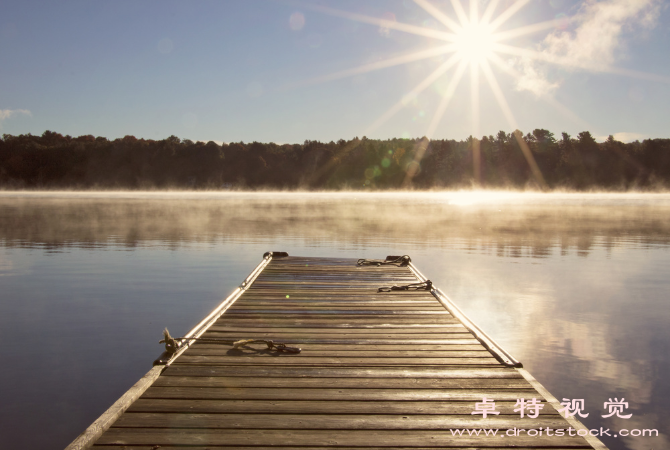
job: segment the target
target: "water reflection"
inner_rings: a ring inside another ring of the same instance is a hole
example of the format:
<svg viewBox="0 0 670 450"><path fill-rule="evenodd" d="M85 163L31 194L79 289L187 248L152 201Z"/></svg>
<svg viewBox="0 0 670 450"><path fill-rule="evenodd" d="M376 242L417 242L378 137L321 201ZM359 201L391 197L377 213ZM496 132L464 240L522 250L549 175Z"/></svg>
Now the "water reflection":
<svg viewBox="0 0 670 450"><path fill-rule="evenodd" d="M17 448L44 448L44 441L66 445L148 369L147 363L160 351L155 342L165 324L176 331L186 331L244 278L266 250L284 250L297 255L372 257L405 253L478 324L521 361L557 398L585 398L589 417L583 420L590 427L659 429L659 438L605 438L611 449L668 448L669 385L664 376L670 369L668 355L670 313L666 303L670 286L670 196L637 194L599 195L484 193L335 194L153 193L5 193L0 196L0 339L15 344L0 349L5 366L0 382L33 392L35 397L4 393L0 409L2 434ZM628 400L632 419L604 419L603 402L616 397ZM35 412L50 407L64 418L59 422ZM28 436L37 423L47 437ZM99 343L107 343L104 354L101 359Z"/></svg>

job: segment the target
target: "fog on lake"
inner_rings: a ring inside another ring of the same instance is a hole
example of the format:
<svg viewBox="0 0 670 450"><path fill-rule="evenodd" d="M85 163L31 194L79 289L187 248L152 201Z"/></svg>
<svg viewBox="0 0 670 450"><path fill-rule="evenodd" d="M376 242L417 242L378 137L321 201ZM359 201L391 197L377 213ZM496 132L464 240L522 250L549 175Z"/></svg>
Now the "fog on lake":
<svg viewBox="0 0 670 450"><path fill-rule="evenodd" d="M387 255L409 254L416 266L451 298L469 317L520 361L556 398L585 399L588 428L658 429L659 437L603 438L610 449L670 448L667 432L670 419L669 346L670 194L605 194L465 192L348 193L140 192L0 192L0 340L2 400L0 404L0 431L9 448L63 448L145 373L162 350L157 342L166 326L178 336L192 327L234 289L258 263L265 251L284 251L297 256L343 256L355 258L382 258ZM630 419L604 418L603 402L623 397L629 404Z"/></svg>

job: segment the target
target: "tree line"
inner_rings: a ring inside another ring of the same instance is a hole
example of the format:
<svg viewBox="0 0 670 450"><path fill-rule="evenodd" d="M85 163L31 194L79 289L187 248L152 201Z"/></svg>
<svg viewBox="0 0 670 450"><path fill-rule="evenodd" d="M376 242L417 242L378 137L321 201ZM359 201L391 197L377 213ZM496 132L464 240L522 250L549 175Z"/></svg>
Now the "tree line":
<svg viewBox="0 0 670 450"><path fill-rule="evenodd" d="M133 136L110 140L90 135L73 137L46 130L41 136L4 134L0 142L0 186L6 189L366 189L416 189L481 187L486 188L601 189L660 188L670 185L670 139L649 139L642 142L623 143L611 137L599 144L587 130L574 137L562 132L560 139L543 128L524 135L519 131L463 140L396 139L376 140L364 137L325 143L308 140L301 144L237 143L195 142L172 136L162 140L139 139Z"/></svg>

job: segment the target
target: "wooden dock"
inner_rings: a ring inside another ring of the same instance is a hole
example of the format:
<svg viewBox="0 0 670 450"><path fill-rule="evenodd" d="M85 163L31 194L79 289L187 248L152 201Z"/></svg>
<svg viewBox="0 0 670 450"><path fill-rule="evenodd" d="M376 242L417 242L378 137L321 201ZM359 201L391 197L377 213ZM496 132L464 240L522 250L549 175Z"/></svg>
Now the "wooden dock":
<svg viewBox="0 0 670 450"><path fill-rule="evenodd" d="M379 287L427 281L413 265L358 265L355 259L283 257L270 253L235 292L187 335L191 339L173 355L165 354L154 368L67 448L72 450L81 448L142 450L169 449L292 449L500 449L504 448L607 449L594 437L569 436L567 429L586 430L578 421L558 414L559 403L512 358L465 317L439 289L378 292ZM299 354L279 352L262 344L251 344L235 349L228 342L243 339L263 339L302 348ZM536 419L513 412L518 399L540 399L544 406ZM494 401L497 415L472 414L484 397ZM565 436L538 434L537 429L566 430Z"/></svg>

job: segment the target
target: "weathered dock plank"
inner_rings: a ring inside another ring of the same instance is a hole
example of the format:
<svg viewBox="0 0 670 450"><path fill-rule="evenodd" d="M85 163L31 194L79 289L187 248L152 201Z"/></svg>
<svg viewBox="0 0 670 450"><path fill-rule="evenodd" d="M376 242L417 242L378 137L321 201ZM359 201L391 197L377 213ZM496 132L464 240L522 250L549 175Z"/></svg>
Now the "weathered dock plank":
<svg viewBox="0 0 670 450"><path fill-rule="evenodd" d="M372 378L322 378L266 377L256 376L252 378L227 376L211 377L164 376L156 380L153 386L166 386L241 388L316 388L320 389L331 388L353 388L360 389L375 388L400 389L534 389L524 378L488 378L484 379L462 378Z"/></svg>
<svg viewBox="0 0 670 450"><path fill-rule="evenodd" d="M490 446L496 446L540 448L548 448L558 440L554 437L540 436L522 436L510 438L501 434L487 437L453 436L449 431L439 430L358 430L354 429L340 430L267 430L263 429L247 430L160 428L112 428L99 439L101 444L127 445L150 444L163 446L168 445L215 445L233 447L244 445L258 445L267 446L278 445L299 447L309 445L337 447L362 446L391 446L441 448L472 446L483 449L482 442ZM578 436L565 436L560 439L563 447L586 448L584 439Z"/></svg>
<svg viewBox="0 0 670 450"><path fill-rule="evenodd" d="M481 429L481 419L468 415L414 415L410 416L394 415L376 415L354 414L349 415L321 414L308 415L300 414L287 414L283 415L265 414L252 415L244 414L173 414L169 416L156 413L137 413L120 418L115 425L121 428L165 428L166 422L176 428L258 429L329 429L390 430L444 430L448 428ZM523 426L536 429L549 427L560 428L566 424L561 418L547 415L523 422ZM521 426L521 418L505 416L487 419L487 426L496 429L509 429Z"/></svg>
<svg viewBox="0 0 670 450"><path fill-rule="evenodd" d="M334 447L323 447L303 446L299 447L278 445L279 446L235 446L235 450L294 450L299 448L301 450L332 450ZM215 446L209 445L205 447L201 446L178 446L164 445L158 447L161 450L175 450L179 449L198 450L212 450L229 449L232 447L224 446ZM410 447L380 447L375 446L371 447L337 447L348 450L408 450ZM440 447L438 448L457 448L460 450L509 450L509 447ZM127 446L125 445L120 448L126 450L157 450L156 446ZM553 450L563 450L590 449L593 447L587 446L581 446L577 447L563 447L559 448L553 447L544 447ZM119 449L118 445L96 445L92 448L100 450L107 449ZM411 447L414 450L433 450L437 447ZM526 449L531 448L535 449L539 447L526 447Z"/></svg>
<svg viewBox="0 0 670 450"><path fill-rule="evenodd" d="M569 435L510 433L515 430L564 429L582 427L575 419L567 420L557 412L555 399L524 371L511 366L515 362L434 291L405 291L377 292L378 288L425 281L414 267L356 265L356 259L336 258L279 257L269 255L235 295L190 336L202 339L189 341L188 349L181 349L140 397L129 404L105 432L85 445L98 449L124 448L128 450L171 449L320 449L472 449L545 448L554 450L607 448L594 438ZM280 353L260 342L233 349L232 342L243 339L270 340L303 349L300 354ZM517 400L540 400L543 406L536 418L519 416ZM472 413L483 398L494 400L496 414L485 418Z"/></svg>
<svg viewBox="0 0 670 450"><path fill-rule="evenodd" d="M235 366L214 366L206 367L180 366L172 365L166 368L161 376L225 376L238 377L242 376L257 377L270 377L317 378L327 378L331 377L340 378L374 379L383 378L436 379L523 379L524 377L514 369L497 366L493 368L482 368L472 369L468 368L403 366L399 367L368 367L350 368L328 367L305 367L297 371L291 368L272 368L259 364L258 366L254 366L243 369Z"/></svg>
<svg viewBox="0 0 670 450"><path fill-rule="evenodd" d="M302 387L277 389L272 387L239 388L225 387L158 387L154 386L148 389L141 398L148 399L192 399L259 400L299 400L322 401L339 401L344 398L348 401L462 401L475 402L490 394L490 389L414 389L408 388L394 389L372 388L361 389L355 388L329 388L309 389ZM537 396L536 390L532 389L500 392L496 397L496 401L515 401L520 398L531 399Z"/></svg>
<svg viewBox="0 0 670 450"><path fill-rule="evenodd" d="M410 415L414 414L427 415L464 415L471 414L474 402L458 401L357 401L349 400L327 401L291 400L220 400L184 399L160 399L140 398L129 408L126 414L138 412L191 413L237 413L260 414L266 413L281 414L391 414ZM506 415L518 417L518 413L514 412L515 401L496 402L496 408L500 413L497 417ZM559 415L553 409L541 410L540 415ZM485 427L486 420L481 425Z"/></svg>
<svg viewBox="0 0 670 450"><path fill-rule="evenodd" d="M258 358L258 356L241 357L237 356L194 356L184 355L176 361L173 365L256 365L260 363L267 365L282 365L295 367L307 365L314 366L328 366L332 365L339 366L403 366L407 365L422 366L456 365L463 366L478 366L483 365L495 367L500 363L493 357L485 358L405 358L401 359L389 358L374 358L370 357L360 358L355 357L347 358L305 357L295 358L289 361L285 358Z"/></svg>

